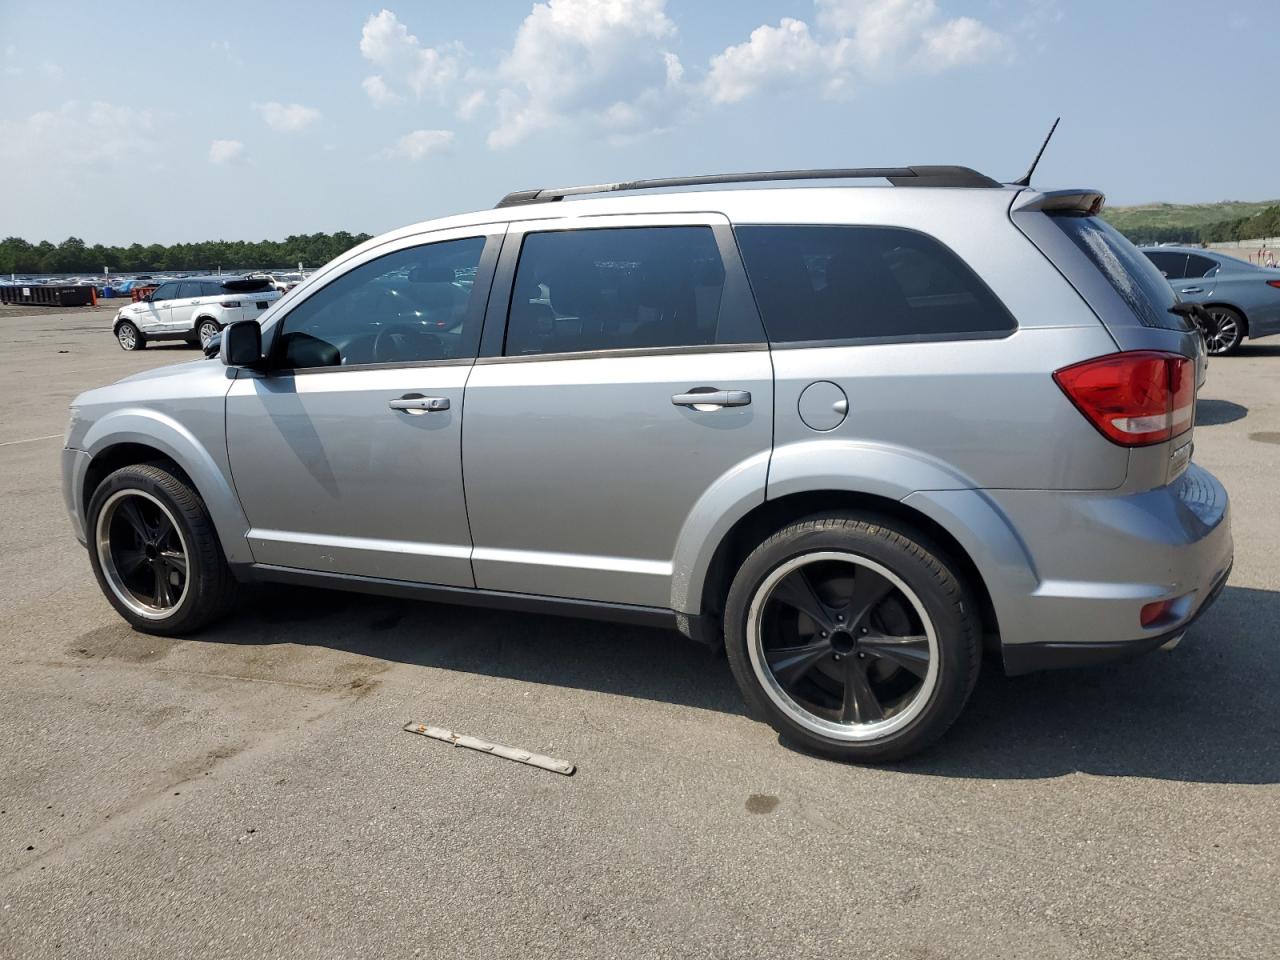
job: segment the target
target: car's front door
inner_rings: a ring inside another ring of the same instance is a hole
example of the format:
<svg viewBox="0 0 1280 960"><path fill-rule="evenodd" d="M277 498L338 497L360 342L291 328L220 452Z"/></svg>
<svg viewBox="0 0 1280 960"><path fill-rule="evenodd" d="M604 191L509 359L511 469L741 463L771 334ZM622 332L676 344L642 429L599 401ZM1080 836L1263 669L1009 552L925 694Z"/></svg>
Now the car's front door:
<svg viewBox="0 0 1280 960"><path fill-rule="evenodd" d="M473 586L461 458L463 388L476 354L488 289L503 227L484 227L420 235L377 248L299 301L268 330L269 371L238 376L227 398L227 440L233 480L251 527L247 534L256 563L314 571L457 586Z"/></svg>
<svg viewBox="0 0 1280 960"><path fill-rule="evenodd" d="M170 329L169 322L173 300L178 294L179 283L175 281L164 282L152 292L148 298L135 304L139 328L145 333L153 335L166 333Z"/></svg>
<svg viewBox="0 0 1280 960"><path fill-rule="evenodd" d="M658 607L671 606L680 534L764 487L772 438L773 386L770 356L726 218L704 214L590 217L513 223L504 244L481 353L467 386L463 455L478 588Z"/></svg>

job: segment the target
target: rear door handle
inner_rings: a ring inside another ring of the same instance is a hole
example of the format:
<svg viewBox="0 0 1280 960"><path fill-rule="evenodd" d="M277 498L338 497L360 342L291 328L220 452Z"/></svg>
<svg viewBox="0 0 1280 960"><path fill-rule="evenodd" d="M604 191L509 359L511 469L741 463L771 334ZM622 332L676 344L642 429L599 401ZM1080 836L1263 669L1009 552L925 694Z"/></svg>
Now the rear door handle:
<svg viewBox="0 0 1280 960"><path fill-rule="evenodd" d="M1182 288L1180 292L1187 294L1197 294L1205 292L1202 287L1197 287L1193 286L1193 287Z"/></svg>
<svg viewBox="0 0 1280 960"><path fill-rule="evenodd" d="M419 415L432 412L446 411L450 409L450 400L445 397L430 397L418 394L408 394L400 398L388 401L388 405L391 409L407 413L411 415Z"/></svg>
<svg viewBox="0 0 1280 960"><path fill-rule="evenodd" d="M694 407L733 407L749 405L751 401L751 395L749 391L741 390L719 390L712 388L696 388L687 393L677 394L672 397L672 403L677 406Z"/></svg>

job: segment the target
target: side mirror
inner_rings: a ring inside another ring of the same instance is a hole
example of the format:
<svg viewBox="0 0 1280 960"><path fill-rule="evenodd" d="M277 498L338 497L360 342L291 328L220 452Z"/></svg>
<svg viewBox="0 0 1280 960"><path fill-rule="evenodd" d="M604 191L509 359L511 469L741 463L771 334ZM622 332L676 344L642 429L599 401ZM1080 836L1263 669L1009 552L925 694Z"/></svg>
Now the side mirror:
<svg viewBox="0 0 1280 960"><path fill-rule="evenodd" d="M256 320L242 320L228 325L220 332L219 357L226 366L240 367L253 366L259 363L262 358L261 328Z"/></svg>

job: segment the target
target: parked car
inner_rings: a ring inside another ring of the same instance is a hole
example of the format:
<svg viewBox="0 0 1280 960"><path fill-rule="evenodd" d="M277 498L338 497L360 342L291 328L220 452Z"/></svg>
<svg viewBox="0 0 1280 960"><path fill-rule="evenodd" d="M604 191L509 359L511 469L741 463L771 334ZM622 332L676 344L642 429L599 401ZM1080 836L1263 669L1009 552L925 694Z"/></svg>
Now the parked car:
<svg viewBox="0 0 1280 960"><path fill-rule="evenodd" d="M1255 265L1232 256L1201 248L1163 245L1158 248L1143 248L1143 252L1169 281L1182 300L1205 306L1203 329L1209 353L1213 355L1227 355L1237 350L1246 337L1254 339L1280 333L1280 270Z"/></svg>
<svg viewBox="0 0 1280 960"><path fill-rule="evenodd" d="M633 193L643 186L692 187L706 178L511 194L495 209L418 224L369 241L327 265L255 321L225 328L216 359L142 373L75 399L62 460L67 508L106 598L135 629L169 635L191 634L231 610L238 583L281 582L671 627L724 649L746 700L788 740L834 757L873 762L905 756L941 736L968 700L986 646L1010 674L1113 660L1175 643L1219 593L1233 560L1226 491L1190 458L1203 344L1153 265L1099 217L1099 192L1007 187L963 167L888 170L891 186ZM794 171L711 180L801 179ZM850 179L887 176L875 170L837 173Z"/></svg>
<svg viewBox="0 0 1280 960"><path fill-rule="evenodd" d="M281 295L268 280L237 277L205 277L165 281L141 300L122 306L113 320L113 333L124 350L141 350L150 341L184 340L203 347L224 327L233 322L258 318Z"/></svg>

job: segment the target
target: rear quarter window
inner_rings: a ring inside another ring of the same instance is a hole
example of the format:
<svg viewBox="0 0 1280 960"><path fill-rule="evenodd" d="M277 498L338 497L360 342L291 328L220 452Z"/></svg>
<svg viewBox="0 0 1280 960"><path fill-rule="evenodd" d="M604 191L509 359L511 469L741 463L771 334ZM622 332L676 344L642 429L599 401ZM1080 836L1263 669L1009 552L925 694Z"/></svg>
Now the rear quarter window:
<svg viewBox="0 0 1280 960"><path fill-rule="evenodd" d="M1143 326L1183 331L1190 329L1188 322L1179 315L1171 314L1168 309L1178 302L1172 287L1155 264L1118 231L1099 217L1079 214L1055 213L1050 218L1072 241L1103 275Z"/></svg>
<svg viewBox="0 0 1280 960"><path fill-rule="evenodd" d="M1017 327L1012 315L961 258L936 239L915 231L888 227L854 226L761 225L736 227L735 232L753 291L771 343L824 343L850 341L940 340L1006 336Z"/></svg>

